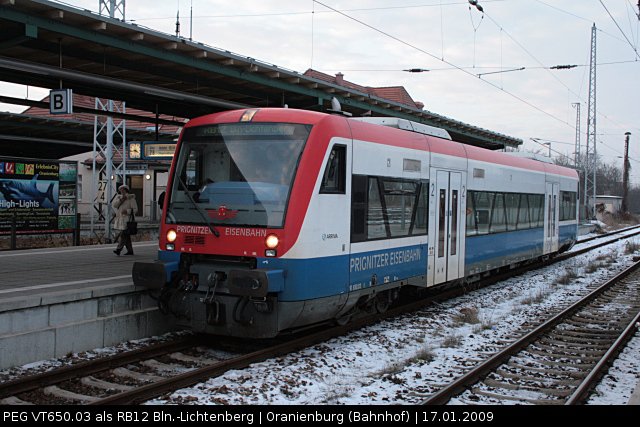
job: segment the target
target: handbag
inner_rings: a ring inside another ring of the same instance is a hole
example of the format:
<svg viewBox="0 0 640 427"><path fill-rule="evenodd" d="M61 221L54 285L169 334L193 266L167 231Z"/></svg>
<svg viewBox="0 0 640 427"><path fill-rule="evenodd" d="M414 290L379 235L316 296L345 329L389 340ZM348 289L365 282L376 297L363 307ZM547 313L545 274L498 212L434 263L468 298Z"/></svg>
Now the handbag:
<svg viewBox="0 0 640 427"><path fill-rule="evenodd" d="M138 231L137 224L137 223L134 216L133 211L132 211L129 217L129 221L127 223L127 234L132 235L136 235Z"/></svg>

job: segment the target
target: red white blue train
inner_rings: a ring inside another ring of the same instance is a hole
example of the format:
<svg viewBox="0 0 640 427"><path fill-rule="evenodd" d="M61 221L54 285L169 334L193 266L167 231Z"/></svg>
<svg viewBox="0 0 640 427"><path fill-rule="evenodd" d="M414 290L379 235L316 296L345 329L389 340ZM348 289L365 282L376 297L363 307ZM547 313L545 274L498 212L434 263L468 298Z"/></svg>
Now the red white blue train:
<svg viewBox="0 0 640 427"><path fill-rule="evenodd" d="M473 280L488 272L564 251L576 242L578 179L577 171L552 164L454 142L444 130L395 118L356 118L290 109L248 109L213 114L191 120L182 131L172 166L161 224L158 259L155 263L135 263L133 274L135 284L162 289L161 307L176 315L179 323L196 331L232 336L262 338L329 320L345 321L360 310L385 310L405 287L417 289Z"/></svg>

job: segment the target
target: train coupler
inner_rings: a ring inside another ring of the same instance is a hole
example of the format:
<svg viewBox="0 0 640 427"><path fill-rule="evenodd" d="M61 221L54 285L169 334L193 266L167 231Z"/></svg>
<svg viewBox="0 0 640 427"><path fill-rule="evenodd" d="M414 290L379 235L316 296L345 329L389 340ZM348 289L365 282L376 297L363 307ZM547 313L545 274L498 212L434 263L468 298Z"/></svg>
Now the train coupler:
<svg viewBox="0 0 640 427"><path fill-rule="evenodd" d="M250 301L252 302L256 312L261 313L268 313L272 312L273 308L271 302L265 297L263 298L251 298Z"/></svg>
<svg viewBox="0 0 640 427"><path fill-rule="evenodd" d="M206 302L206 317L208 325L220 325L225 323L225 314L224 305L217 300L215 300Z"/></svg>

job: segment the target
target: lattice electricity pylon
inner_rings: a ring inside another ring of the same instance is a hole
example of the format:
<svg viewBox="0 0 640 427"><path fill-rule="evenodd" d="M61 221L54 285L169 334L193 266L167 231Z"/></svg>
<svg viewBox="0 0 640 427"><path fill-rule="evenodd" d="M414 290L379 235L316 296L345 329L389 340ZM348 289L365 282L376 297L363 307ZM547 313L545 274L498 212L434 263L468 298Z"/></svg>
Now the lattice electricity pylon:
<svg viewBox="0 0 640 427"><path fill-rule="evenodd" d="M91 212L91 234L109 243L112 237L111 229L112 209L110 203L116 192L115 186L117 182L117 177L120 172L121 178L120 182L125 183L126 155L126 123L123 119L115 127L112 117L95 115L94 120L93 180L92 191L93 208ZM99 0L99 14L125 21L126 0ZM102 101L96 97L95 104L96 110L125 112L125 103L108 100ZM93 226L103 224L104 233L101 237ZM119 149L114 143L114 135L119 136L121 141ZM96 162L99 155L103 161L98 171Z"/></svg>
<svg viewBox="0 0 640 427"><path fill-rule="evenodd" d="M586 157L585 162L585 204L588 213L591 218L595 218L596 184L597 155L596 140L596 27L594 22L592 27L591 42L590 65L589 88L587 130Z"/></svg>
<svg viewBox="0 0 640 427"><path fill-rule="evenodd" d="M580 158L581 143L580 138L580 113L581 105L578 101L578 103L572 103L572 106L576 108L576 115L575 138L574 164L577 168Z"/></svg>
<svg viewBox="0 0 640 427"><path fill-rule="evenodd" d="M99 228L105 231L103 235L105 243L111 243L112 239L111 221L113 216L113 210L111 206L111 202L117 193L117 185L126 183L126 157L127 152L126 133L126 120L120 120L115 124L112 116L94 115L93 181L92 190L93 209L91 213L91 233L101 241L101 237L98 233ZM110 100L102 100L95 98L95 109L110 112L126 113L125 102L118 102Z"/></svg>
<svg viewBox="0 0 640 427"><path fill-rule="evenodd" d="M112 18L122 19L124 22L125 18L125 0L99 0L99 14L102 15L106 15Z"/></svg>

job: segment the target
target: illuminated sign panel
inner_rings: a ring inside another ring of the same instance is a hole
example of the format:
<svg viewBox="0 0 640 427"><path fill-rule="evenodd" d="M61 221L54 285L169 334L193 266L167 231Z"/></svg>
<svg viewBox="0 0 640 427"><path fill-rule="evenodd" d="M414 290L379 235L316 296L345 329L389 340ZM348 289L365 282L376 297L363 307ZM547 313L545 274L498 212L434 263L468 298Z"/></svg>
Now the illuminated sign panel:
<svg viewBox="0 0 640 427"><path fill-rule="evenodd" d="M143 157L146 159L172 159L174 154L175 150L177 144L173 142L143 142Z"/></svg>
<svg viewBox="0 0 640 427"><path fill-rule="evenodd" d="M77 191L77 163L46 160L9 158L0 157L0 235L11 234L15 225L15 231L25 234L68 232L75 229L76 225Z"/></svg>

